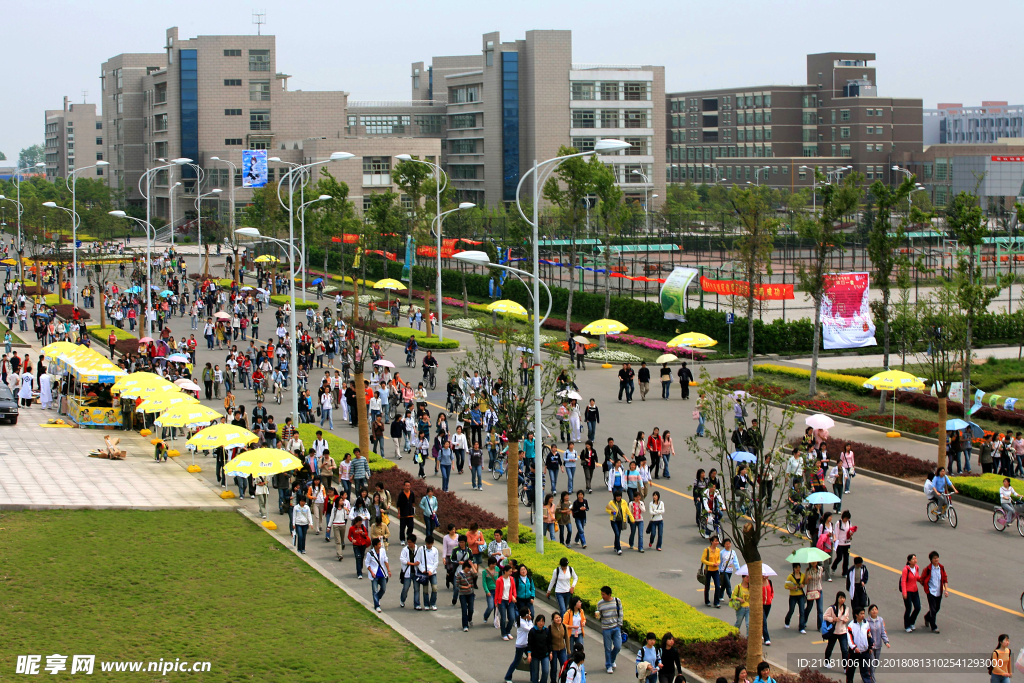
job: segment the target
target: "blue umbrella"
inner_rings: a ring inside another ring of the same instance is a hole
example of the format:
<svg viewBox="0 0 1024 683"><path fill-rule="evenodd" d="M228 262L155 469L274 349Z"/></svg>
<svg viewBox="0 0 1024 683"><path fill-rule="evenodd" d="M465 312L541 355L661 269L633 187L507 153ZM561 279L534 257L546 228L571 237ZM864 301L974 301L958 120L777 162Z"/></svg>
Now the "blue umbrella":
<svg viewBox="0 0 1024 683"><path fill-rule="evenodd" d="M968 423L972 432L972 438L983 438L985 434L984 430L980 426L972 422Z"/></svg>
<svg viewBox="0 0 1024 683"><path fill-rule="evenodd" d="M958 431L966 428L970 426L967 422L961 419L949 419L946 423L945 431Z"/></svg>
<svg viewBox="0 0 1024 683"><path fill-rule="evenodd" d="M742 451L738 451L731 454L730 456L734 461L739 462L757 462L757 456L749 452Z"/></svg>
<svg viewBox="0 0 1024 683"><path fill-rule="evenodd" d="M164 290L159 293L159 296L163 298L167 298L173 295L173 292L170 290Z"/></svg>
<svg viewBox="0 0 1024 683"><path fill-rule="evenodd" d="M142 288L139 286L134 286L127 290L130 293L138 293L142 292Z"/></svg>
<svg viewBox="0 0 1024 683"><path fill-rule="evenodd" d="M314 286L318 285L324 282L323 278L316 278L310 283Z"/></svg>
<svg viewBox="0 0 1024 683"><path fill-rule="evenodd" d="M806 503L813 505L821 504L824 505L840 503L841 499L832 493L826 492L816 492L809 495L805 500Z"/></svg>

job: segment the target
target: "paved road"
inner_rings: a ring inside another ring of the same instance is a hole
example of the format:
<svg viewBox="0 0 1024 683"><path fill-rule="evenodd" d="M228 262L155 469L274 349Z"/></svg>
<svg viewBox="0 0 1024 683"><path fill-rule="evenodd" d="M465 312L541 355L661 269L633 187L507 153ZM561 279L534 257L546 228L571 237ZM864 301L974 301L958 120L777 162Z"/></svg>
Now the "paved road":
<svg viewBox="0 0 1024 683"><path fill-rule="evenodd" d="M1005 631L1017 640L1021 632L1020 592L1024 585L1012 559L1019 555L1024 540L1011 532L999 534L992 529L989 512L974 508L961 508L959 528L934 525L925 520L923 498L918 492L858 476L846 504L859 528L852 553L865 556L870 568L869 594L880 606L893 643L892 653L942 655L990 651L997 634ZM693 525L693 505L686 490L699 463L682 441L693 433L692 405L676 398L627 404L614 401L617 383L614 371L592 366L576 380L585 399L595 396L603 414L597 440L613 436L619 444L629 444L639 428L647 432L654 426L674 431L678 454L671 464L675 477L660 484L667 506L665 551L615 556L611 549L611 532L598 514L588 526L590 544L587 553L703 609L699 587L693 578L703 544ZM942 604L940 636L928 633L919 618L917 632L907 635L902 629L902 603L896 589L898 571L910 551L923 558L933 549L940 551L955 593ZM805 635L781 628L786 601L781 579L776 581L777 597L769 622L773 644L768 653L775 662L784 663L788 654L821 654L824 647L814 630ZM482 492L471 491L468 474L453 478L454 485L468 499L502 516L505 509L505 487L489 479ZM839 437L871 442L880 439L888 448L931 453L932 446L904 440L896 443L869 429L839 425L832 433ZM764 551L764 560L785 575L787 568L782 560L793 548L780 542ZM708 365L713 376L735 376L745 371L742 363ZM200 368L206 361L223 363L224 352L207 352L201 344L197 360ZM925 680L925 675L879 672L880 680ZM961 681L964 674L946 671L927 676L928 681ZM188 318L175 318L170 325L175 336L190 333ZM602 509L608 493L596 490L589 498L593 509ZM355 440L354 430L336 422L336 434ZM401 349L394 345L386 355L397 365L402 364ZM826 601L844 586L838 581L826 585ZM282 407L271 406L279 424L288 410L288 401ZM449 330L445 331L466 344L472 344L472 336ZM252 395L240 388L238 401L252 407ZM431 403L444 405L443 387L430 396ZM435 631L434 621L416 627L426 634ZM442 373L453 357L441 354ZM725 608L714 615L731 620L731 612ZM398 464L410 471L414 469L408 457ZM219 260L212 259L211 270L219 267ZM501 667L489 666L491 677Z"/></svg>

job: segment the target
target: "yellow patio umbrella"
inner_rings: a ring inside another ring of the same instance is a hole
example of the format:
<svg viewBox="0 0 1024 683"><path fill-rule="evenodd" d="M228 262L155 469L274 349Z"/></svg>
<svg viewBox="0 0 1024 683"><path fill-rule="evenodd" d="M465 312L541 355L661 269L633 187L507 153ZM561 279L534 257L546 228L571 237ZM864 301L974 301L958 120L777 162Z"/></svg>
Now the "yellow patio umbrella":
<svg viewBox="0 0 1024 683"><path fill-rule="evenodd" d="M145 399L160 395L167 392L176 393L180 393L180 388L168 381L158 377L159 381L147 381L134 386L129 386L120 391L121 398L137 398L141 397Z"/></svg>
<svg viewBox="0 0 1024 683"><path fill-rule="evenodd" d="M140 371L120 377L114 384L112 389L116 391L130 387L152 384L161 384L165 379L151 372Z"/></svg>
<svg viewBox="0 0 1024 683"><path fill-rule="evenodd" d="M867 380L863 386L869 389L876 389L882 391L894 391L892 430L886 434L891 438L897 438L902 435L895 429L896 404L895 391L900 390L923 390L925 386L922 380L911 374L901 371L889 370L878 373Z"/></svg>
<svg viewBox="0 0 1024 683"><path fill-rule="evenodd" d="M173 405L165 410L155 421L156 425L162 427L175 427L182 428L200 426L206 426L222 417L222 413L201 404L195 403L182 402Z"/></svg>
<svg viewBox="0 0 1024 683"><path fill-rule="evenodd" d="M379 289L394 290L398 291L408 289L405 285L398 280L387 278L376 282L373 287L375 289Z"/></svg>
<svg viewBox="0 0 1024 683"><path fill-rule="evenodd" d="M527 315L527 310L520 303L510 300L505 299L495 301L487 305L487 310L493 313L509 313L521 315Z"/></svg>
<svg viewBox="0 0 1024 683"><path fill-rule="evenodd" d="M717 344L717 341L702 333L691 332L678 335L665 344L669 348L677 347L707 348Z"/></svg>
<svg viewBox="0 0 1024 683"><path fill-rule="evenodd" d="M246 446L258 440L258 436L245 428L227 424L215 424L200 431L188 440L188 444L202 450L210 450L218 447L231 448Z"/></svg>
<svg viewBox="0 0 1024 683"><path fill-rule="evenodd" d="M262 255L255 258L253 262L262 263L276 263L280 261L278 257L271 255Z"/></svg>
<svg viewBox="0 0 1024 683"><path fill-rule="evenodd" d="M268 448L259 448L240 453L224 465L224 471L230 475L237 473L256 476L267 476L302 468L302 463L299 459L282 449Z"/></svg>
<svg viewBox="0 0 1024 683"><path fill-rule="evenodd" d="M184 404L198 404L199 400L192 396L179 391L176 393L166 393L147 398L137 406L136 412L149 413L155 413L162 412L174 406Z"/></svg>
<svg viewBox="0 0 1024 683"><path fill-rule="evenodd" d="M42 354L47 357L50 357L58 355L62 353L72 353L80 347L78 345L65 341L60 341L56 342L53 342L42 349Z"/></svg>
<svg viewBox="0 0 1024 683"><path fill-rule="evenodd" d="M601 335L613 335L627 332L629 328L621 322L610 319L600 319L590 323L581 330L582 334Z"/></svg>

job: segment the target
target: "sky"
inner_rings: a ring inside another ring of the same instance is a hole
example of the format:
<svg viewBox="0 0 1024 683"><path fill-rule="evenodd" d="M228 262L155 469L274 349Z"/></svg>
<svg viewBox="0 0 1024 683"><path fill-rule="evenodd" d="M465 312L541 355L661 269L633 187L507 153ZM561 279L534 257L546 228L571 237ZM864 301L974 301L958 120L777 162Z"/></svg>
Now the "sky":
<svg viewBox="0 0 1024 683"><path fill-rule="evenodd" d="M74 102L98 102L100 63L117 53L162 51L165 29L177 24L180 37L255 33L253 10L267 13L263 33L277 35L277 69L293 75L288 87L293 90L347 90L353 100L410 99L409 63L440 55L479 53L482 33L500 30L503 42L519 39L530 29L572 29L574 62L664 65L668 92L715 87L804 83L806 54L830 51L875 52L880 96L922 97L925 109L943 101L977 105L983 100L1024 101L1023 80L1015 76L1020 62L1019 29L1024 18L1024 4L1019 0L989 0L974 7L950 0L862 0L855 2L776 0L718 2L683 0L629 3L604 0L426 1L322 2L258 0L259 5L231 0L139 0L54 0L44 3L10 3L4 10L0 41L7 67L0 91L0 151L15 160L20 149L43 141L45 109L60 109L65 94Z"/></svg>

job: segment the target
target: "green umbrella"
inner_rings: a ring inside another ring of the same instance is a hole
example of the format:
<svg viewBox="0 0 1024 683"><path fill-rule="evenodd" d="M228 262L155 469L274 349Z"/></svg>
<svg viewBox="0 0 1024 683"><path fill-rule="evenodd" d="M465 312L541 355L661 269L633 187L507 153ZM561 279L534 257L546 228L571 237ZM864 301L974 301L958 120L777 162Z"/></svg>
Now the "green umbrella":
<svg viewBox="0 0 1024 683"><path fill-rule="evenodd" d="M787 557L786 561L793 564L800 563L820 562L832 559L829 554L815 547L800 548Z"/></svg>

